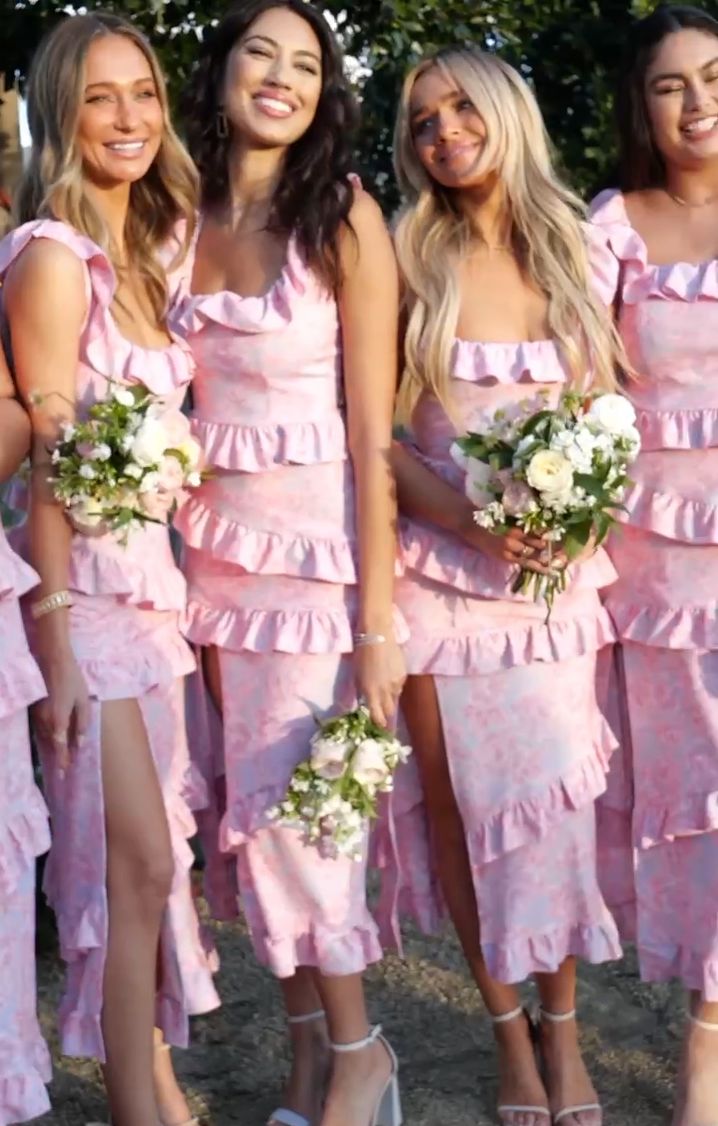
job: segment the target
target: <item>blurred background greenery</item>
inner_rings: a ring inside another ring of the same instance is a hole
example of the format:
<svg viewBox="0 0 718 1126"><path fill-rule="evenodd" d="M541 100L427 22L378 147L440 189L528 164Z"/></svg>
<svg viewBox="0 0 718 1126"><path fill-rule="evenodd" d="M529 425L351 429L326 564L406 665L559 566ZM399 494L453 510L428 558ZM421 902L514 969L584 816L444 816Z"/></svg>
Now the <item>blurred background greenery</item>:
<svg viewBox="0 0 718 1126"><path fill-rule="evenodd" d="M654 0L323 0L322 6L339 33L363 102L364 120L359 157L361 171L391 211L396 201L390 158L392 123L402 76L412 63L429 49L456 42L476 42L498 51L521 69L535 87L550 131L571 180L586 195L610 180L613 157L611 90L629 24L655 6ZM174 93L180 90L191 68L199 35L229 7L225 0L120 0L115 3L88 6L111 7L137 21L159 47ZM63 0L0 0L0 20L4 31L0 45L0 71L5 73L7 86L21 88L39 37L68 9ZM718 0L708 0L702 7L718 16Z"/></svg>

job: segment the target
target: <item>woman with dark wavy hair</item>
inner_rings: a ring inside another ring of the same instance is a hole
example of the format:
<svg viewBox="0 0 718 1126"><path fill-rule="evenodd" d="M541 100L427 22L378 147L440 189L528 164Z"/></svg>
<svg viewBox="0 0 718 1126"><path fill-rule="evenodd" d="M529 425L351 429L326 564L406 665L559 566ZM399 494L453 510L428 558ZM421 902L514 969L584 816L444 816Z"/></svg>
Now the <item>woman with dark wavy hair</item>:
<svg viewBox="0 0 718 1126"><path fill-rule="evenodd" d="M625 720L622 755L613 762L600 817L604 889L625 937L636 942L643 980L655 982L678 978L689 992L691 1005L672 1126L698 1126L718 1122L718 616L715 609L718 562L718 85L718 22L705 11L681 5L662 5L633 28L618 99L622 191L606 191L593 205L593 222L607 234L614 254L619 328L637 378L627 385L637 411L643 449L634 468L622 528L611 537L609 549L620 578L608 591L606 601L621 640L621 701Z"/></svg>
<svg viewBox="0 0 718 1126"><path fill-rule="evenodd" d="M395 501L389 457L396 372L398 281L392 246L378 207L350 176L355 109L332 34L317 11L300 0L245 0L227 15L205 44L186 101L190 147L202 176L203 210L191 262L180 285L175 322L189 341L198 365L194 391L194 428L213 472L179 513L177 524L185 540L189 587L188 637L205 649L205 674L211 697L223 717L226 805L219 846L235 854L240 896L257 955L281 979L295 1058L283 1108L272 1115L273 1126L397 1126L400 1119L393 1052L367 1021L361 972L382 954L365 898L365 863L324 857L295 830L273 825L267 813L285 793L293 769L306 758L317 715L347 708L363 696L377 723L391 723L403 678L403 660L395 634L393 596ZM329 1042L335 1050L325 1100Z"/></svg>

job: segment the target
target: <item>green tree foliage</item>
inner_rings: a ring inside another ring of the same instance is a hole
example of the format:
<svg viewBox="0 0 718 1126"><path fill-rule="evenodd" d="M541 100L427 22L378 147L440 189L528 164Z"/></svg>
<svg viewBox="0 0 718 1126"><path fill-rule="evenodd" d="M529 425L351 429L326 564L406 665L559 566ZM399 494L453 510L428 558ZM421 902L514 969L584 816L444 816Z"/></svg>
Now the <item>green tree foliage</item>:
<svg viewBox="0 0 718 1126"><path fill-rule="evenodd" d="M566 171L577 187L588 193L611 176L613 156L612 93L623 44L630 21L652 9L654 0L323 0L324 9L337 21L346 53L360 61L363 77L359 78L364 114L359 158L366 180L377 188L389 209L396 203L391 166L391 137L401 81L408 68L426 52L447 44L472 42L500 52L532 81ZM119 0L101 5L91 0L88 6L112 7L136 20L157 45L174 91L180 90L191 68L199 33L227 9L226 0ZM0 0L0 18L4 32L0 46L0 71L24 78L40 35L62 15L65 0ZM718 0L707 0L703 6L718 16Z"/></svg>

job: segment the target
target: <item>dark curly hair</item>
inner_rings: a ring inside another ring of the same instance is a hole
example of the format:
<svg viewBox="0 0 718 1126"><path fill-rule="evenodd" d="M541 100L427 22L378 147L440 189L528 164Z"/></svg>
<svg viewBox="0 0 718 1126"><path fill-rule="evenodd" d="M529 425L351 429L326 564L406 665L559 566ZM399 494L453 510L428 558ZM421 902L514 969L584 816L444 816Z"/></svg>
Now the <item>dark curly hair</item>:
<svg viewBox="0 0 718 1126"><path fill-rule="evenodd" d="M322 86L315 117L305 134L288 148L282 176L274 197L269 223L271 231L295 236L307 261L326 285L334 290L340 281L339 238L342 227L348 226L353 194L351 179L353 144L359 121L358 107L344 75L342 55L333 34L320 12L305 0L239 0L212 31L208 31L183 100L187 140L201 177L203 207L211 208L225 205L229 198L229 167L230 137L219 137L217 126L227 62L233 48L256 19L268 10L284 8L305 19L316 35L321 48Z"/></svg>
<svg viewBox="0 0 718 1126"><path fill-rule="evenodd" d="M684 29L695 29L712 35L718 39L718 21L700 8L685 5L660 4L652 13L635 23L630 34L617 92L616 107L619 147L619 179L622 190L631 191L663 186L665 182L665 166L663 158L654 142L645 97L645 80L648 69L660 45L667 36Z"/></svg>

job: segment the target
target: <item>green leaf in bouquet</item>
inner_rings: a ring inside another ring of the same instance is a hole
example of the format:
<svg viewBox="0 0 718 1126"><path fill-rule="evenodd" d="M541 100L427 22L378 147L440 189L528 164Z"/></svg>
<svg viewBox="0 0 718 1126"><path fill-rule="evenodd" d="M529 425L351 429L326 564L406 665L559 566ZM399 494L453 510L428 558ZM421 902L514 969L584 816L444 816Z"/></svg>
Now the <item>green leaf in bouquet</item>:
<svg viewBox="0 0 718 1126"><path fill-rule="evenodd" d="M587 494L598 498L602 494L604 487L603 481L598 479L594 475L578 473L574 473L574 484L584 489Z"/></svg>
<svg viewBox="0 0 718 1126"><path fill-rule="evenodd" d="M564 537L562 545L566 555L570 560L576 558L587 545L593 530L594 522L593 518L590 517L582 522L571 526Z"/></svg>
<svg viewBox="0 0 718 1126"><path fill-rule="evenodd" d="M544 423L550 422L554 415L554 412L547 410L541 410L532 416L524 423L519 426L518 432L521 437L525 437L535 433Z"/></svg>

